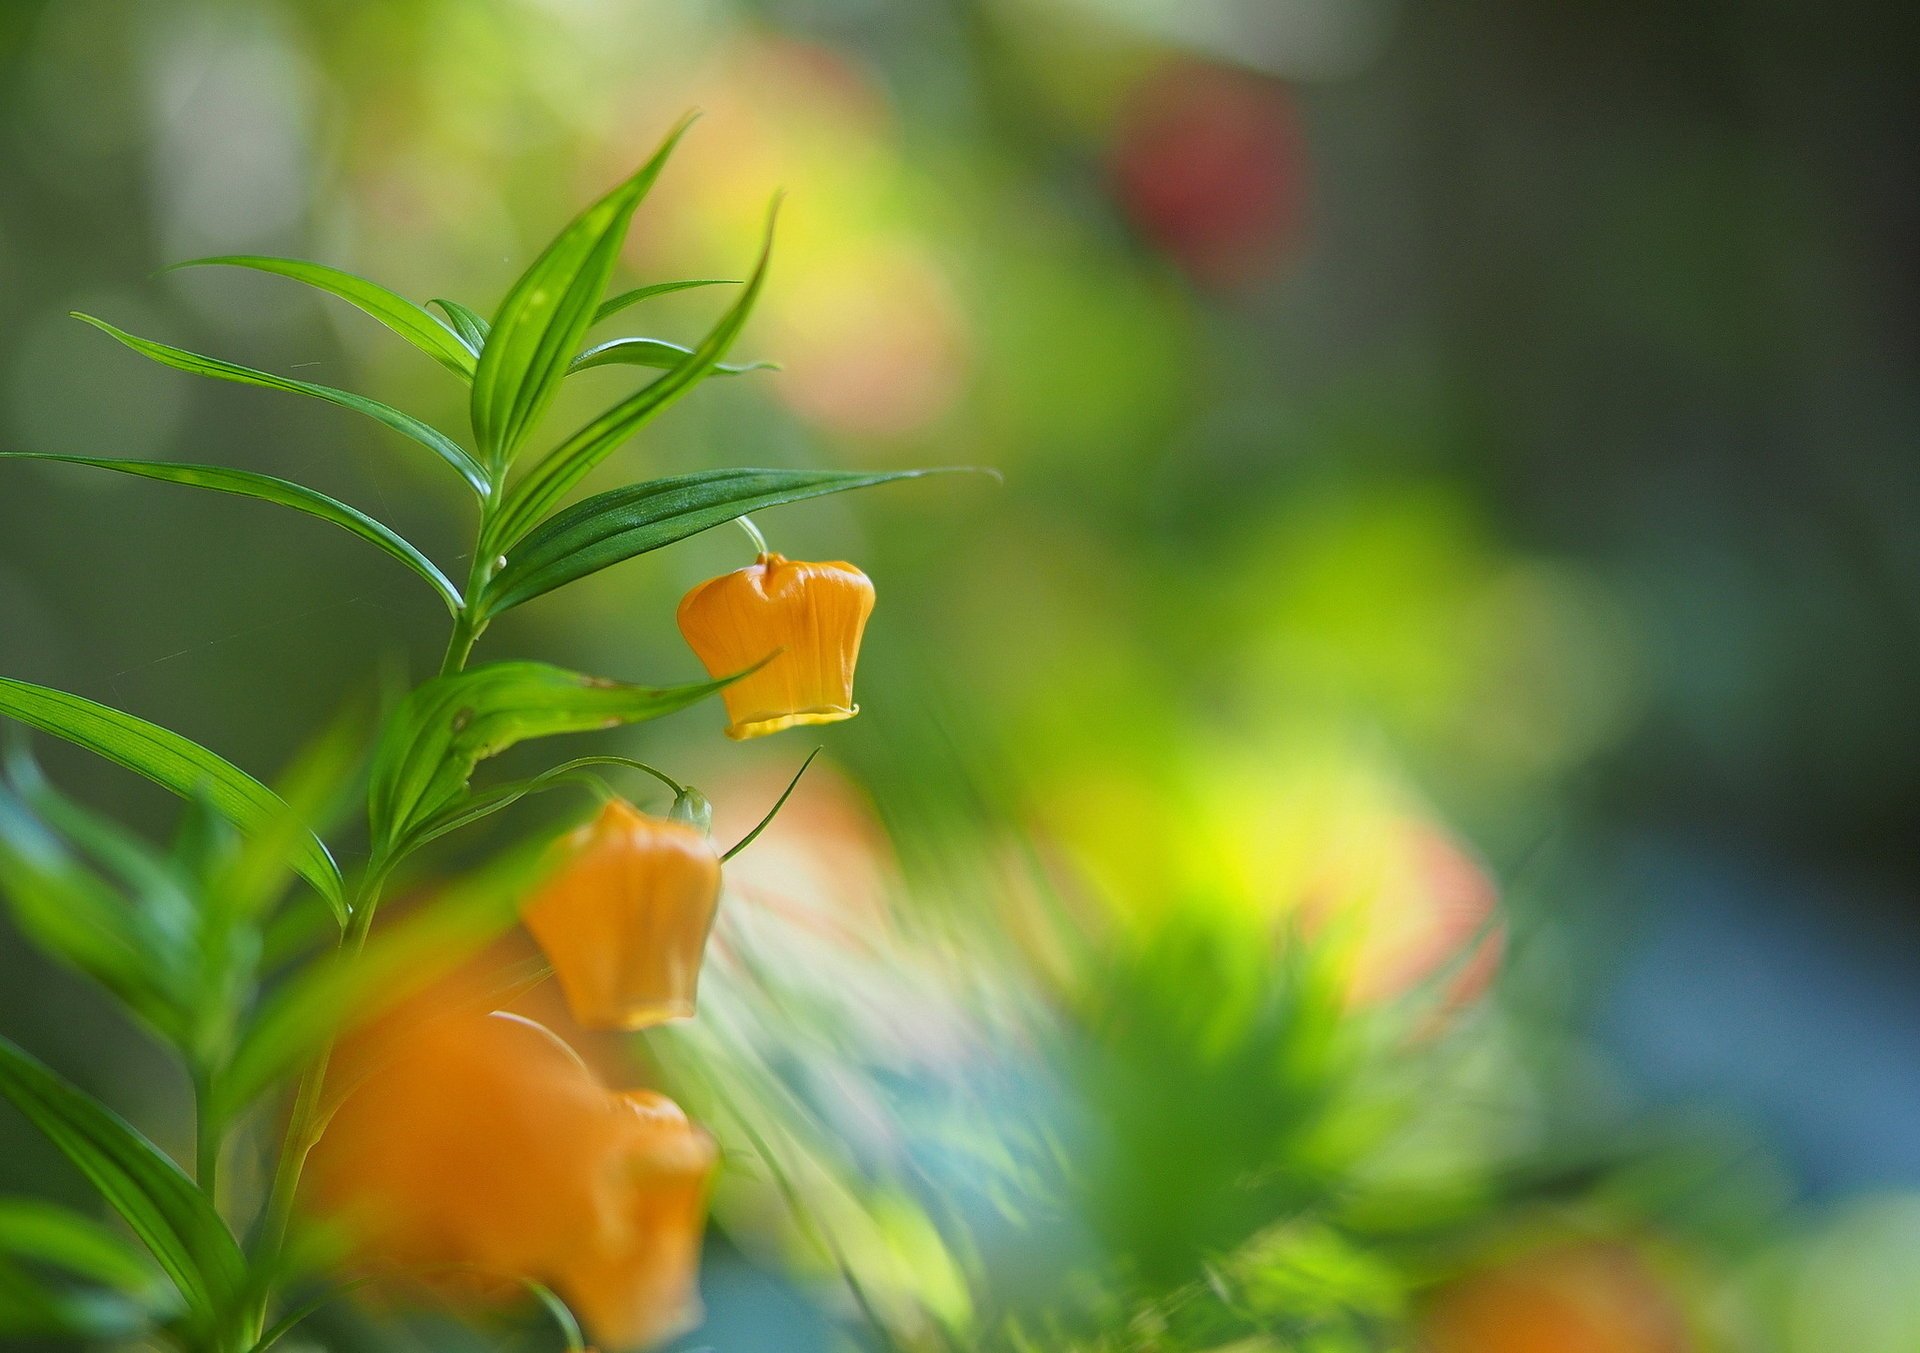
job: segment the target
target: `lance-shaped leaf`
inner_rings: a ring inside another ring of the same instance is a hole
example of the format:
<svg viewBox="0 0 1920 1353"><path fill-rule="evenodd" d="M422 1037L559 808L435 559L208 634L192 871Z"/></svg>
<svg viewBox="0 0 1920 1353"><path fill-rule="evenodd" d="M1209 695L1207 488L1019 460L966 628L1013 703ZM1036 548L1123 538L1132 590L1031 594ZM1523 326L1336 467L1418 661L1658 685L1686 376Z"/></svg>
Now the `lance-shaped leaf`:
<svg viewBox="0 0 1920 1353"><path fill-rule="evenodd" d="M484 614L495 614L623 560L663 547L744 515L789 502L940 472L933 470L878 472L803 471L741 468L695 472L617 488L587 499L544 522L507 555L507 563L489 583L479 603Z"/></svg>
<svg viewBox="0 0 1920 1353"><path fill-rule="evenodd" d="M94 1219L54 1203L28 1198L0 1198L0 1253L42 1262L130 1293L145 1293L158 1278L149 1261L128 1241Z"/></svg>
<svg viewBox="0 0 1920 1353"><path fill-rule="evenodd" d="M115 889L82 863L53 831L8 790L0 790L0 891L20 932L42 953L98 982L171 1044L182 1045L188 1036L194 995L192 933L160 907L152 911Z"/></svg>
<svg viewBox="0 0 1920 1353"><path fill-rule="evenodd" d="M373 1018L462 966L516 920L520 903L546 867L543 850L521 848L437 892L434 898L383 930L359 953L343 952L305 966L274 993L248 1027L216 1088L221 1114L239 1114L289 1072L319 1053L347 1024Z"/></svg>
<svg viewBox="0 0 1920 1353"><path fill-rule="evenodd" d="M147 1247L181 1293L198 1324L213 1325L241 1293L247 1278L244 1256L212 1204L175 1163L125 1121L57 1075L12 1042L0 1036L0 1091L74 1164Z"/></svg>
<svg viewBox="0 0 1920 1353"><path fill-rule="evenodd" d="M770 258L776 201L759 261L740 297L691 354L671 370L574 433L510 490L482 547L490 553L504 553L559 504L568 491L634 433L697 384L724 357L745 324L764 283Z"/></svg>
<svg viewBox="0 0 1920 1353"><path fill-rule="evenodd" d="M476 356L485 348L491 327L486 320L464 304L446 299L437 298L429 303L439 307L446 313L461 341Z"/></svg>
<svg viewBox="0 0 1920 1353"><path fill-rule="evenodd" d="M86 748L190 800L199 795L244 832L272 832L291 810L272 790L212 752L180 734L83 697L0 676L0 713ZM310 831L304 831L294 846L292 865L317 889L340 918L345 914L341 874L322 842Z"/></svg>
<svg viewBox="0 0 1920 1353"><path fill-rule="evenodd" d="M677 125L646 165L579 216L559 234L514 286L500 308L477 366L472 393L472 422L483 462L497 470L506 467L553 398L605 292L633 214L691 121Z"/></svg>
<svg viewBox="0 0 1920 1353"><path fill-rule="evenodd" d="M279 504L332 523L363 539L406 565L433 586L451 611L457 614L462 601L458 588L419 550L385 525L352 507L306 486L268 475L224 467L182 463L137 461L30 452L0 452L0 458L36 460L87 466L184 485L200 487Z"/></svg>
<svg viewBox="0 0 1920 1353"><path fill-rule="evenodd" d="M422 306L374 282L333 267L302 260L250 255L231 255L197 259L173 265L170 270L204 266L232 266L285 276L343 299L363 311L461 377L471 381L475 368L474 356L447 327Z"/></svg>
<svg viewBox="0 0 1920 1353"><path fill-rule="evenodd" d="M283 377L134 336L98 318L74 311L73 316L97 327L139 353L181 371L227 381L313 397L361 413L429 449L456 469L475 491L484 497L488 487L487 476L470 455L447 435L400 410L358 394L323 385Z"/></svg>
<svg viewBox="0 0 1920 1353"><path fill-rule="evenodd" d="M606 781L592 772L605 766L637 769L664 780L661 772L632 758L610 755L597 755L573 759L528 778L494 785L461 797L444 809L417 823L405 842L409 851L500 811L528 796L571 785L605 793Z"/></svg>
<svg viewBox="0 0 1920 1353"><path fill-rule="evenodd" d="M664 340L645 337L627 337L607 341L583 351L570 363L569 374L598 366L623 365L672 370L692 355L693 349ZM777 363L758 361L744 364L717 363L711 368L714 375L737 375L755 371L780 369Z"/></svg>
<svg viewBox="0 0 1920 1353"><path fill-rule="evenodd" d="M377 748L368 799L377 857L390 856L416 826L460 798L477 763L524 740L556 734L609 728L656 718L680 710L719 690L732 678L663 688L627 685L536 662L502 662L438 677L417 688L392 716Z"/></svg>
<svg viewBox="0 0 1920 1353"><path fill-rule="evenodd" d="M627 291L602 302L595 313L594 322L599 323L642 301L658 296L689 289L719 285L739 285L738 279L687 279L652 284Z"/></svg>
<svg viewBox="0 0 1920 1353"><path fill-rule="evenodd" d="M29 1273L0 1250L0 1340L60 1341L61 1346L118 1345L148 1331L157 1320L138 1303L117 1291L57 1289Z"/></svg>

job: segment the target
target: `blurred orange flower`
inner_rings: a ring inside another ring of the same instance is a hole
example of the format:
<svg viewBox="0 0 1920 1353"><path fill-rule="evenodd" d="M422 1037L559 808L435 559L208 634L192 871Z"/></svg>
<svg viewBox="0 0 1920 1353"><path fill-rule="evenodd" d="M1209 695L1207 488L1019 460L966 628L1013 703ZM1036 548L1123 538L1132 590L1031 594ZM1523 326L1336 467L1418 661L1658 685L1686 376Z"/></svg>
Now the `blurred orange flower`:
<svg viewBox="0 0 1920 1353"><path fill-rule="evenodd" d="M1686 1353L1695 1346L1671 1294L1640 1257L1625 1245L1587 1242L1550 1247L1458 1280L1444 1288L1421 1320L1420 1353Z"/></svg>
<svg viewBox="0 0 1920 1353"><path fill-rule="evenodd" d="M851 691L861 638L875 598L872 582L848 562L792 562L775 553L763 553L755 564L698 585L681 601L676 617L683 636L712 675L720 678L765 663L722 691L730 718L727 736L737 739L753 738L794 726L835 722L857 714Z"/></svg>
<svg viewBox="0 0 1920 1353"><path fill-rule="evenodd" d="M523 921L550 961L575 1019L587 1028L633 1030L693 1016L703 953L719 899L720 861L708 835L690 823L648 816L620 799L610 799L596 818L558 842L559 867L521 911Z"/></svg>
<svg viewBox="0 0 1920 1353"><path fill-rule="evenodd" d="M494 1306L515 1295L510 1279L537 1280L557 1290L604 1347L631 1348L655 1343L698 1322L697 1262L715 1146L670 1100L650 1092L607 1091L568 1046L542 1025L460 998L412 1004L377 1021L345 1044L335 1065L349 1091L310 1156L304 1197L312 1216L335 1227L354 1261L408 1279L420 1290L463 1306Z"/></svg>

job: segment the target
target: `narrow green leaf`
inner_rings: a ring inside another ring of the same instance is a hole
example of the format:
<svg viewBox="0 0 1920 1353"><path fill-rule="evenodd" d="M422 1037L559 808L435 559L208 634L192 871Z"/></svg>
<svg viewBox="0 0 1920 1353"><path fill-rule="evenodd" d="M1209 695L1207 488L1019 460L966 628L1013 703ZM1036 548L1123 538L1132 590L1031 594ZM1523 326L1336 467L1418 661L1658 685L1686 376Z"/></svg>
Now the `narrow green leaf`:
<svg viewBox="0 0 1920 1353"><path fill-rule="evenodd" d="M0 1198L0 1253L45 1263L132 1294L145 1292L157 1278L149 1262L125 1240L94 1219L51 1202L27 1198Z"/></svg>
<svg viewBox="0 0 1920 1353"><path fill-rule="evenodd" d="M118 1344L148 1331L156 1319L123 1293L95 1290L60 1290L42 1282L0 1253L0 1340L60 1340L63 1346Z"/></svg>
<svg viewBox="0 0 1920 1353"><path fill-rule="evenodd" d="M285 276L336 296L359 308L461 377L471 381L475 365L473 356L447 328L422 306L374 282L333 267L302 260L250 255L231 255L197 259L172 265L168 271L201 266L233 266Z"/></svg>
<svg viewBox="0 0 1920 1353"><path fill-rule="evenodd" d="M121 460L35 452L0 452L0 459L27 459L82 465L248 497L289 507L342 527L408 566L435 588L451 612L458 614L462 601L458 588L423 553L385 525L352 507L306 486L268 475L224 467L180 463Z"/></svg>
<svg viewBox="0 0 1920 1353"><path fill-rule="evenodd" d="M653 284L633 289L606 300L597 309L594 318L596 324L605 320L639 302L658 296L688 289L719 285L739 285L739 279L688 279Z"/></svg>
<svg viewBox="0 0 1920 1353"><path fill-rule="evenodd" d="M100 319L77 311L72 316L87 322L150 359L191 374L316 398L364 414L434 452L459 472L477 494L484 496L489 489L486 474L467 452L441 431L389 405L348 391L271 374L132 335Z"/></svg>
<svg viewBox="0 0 1920 1353"><path fill-rule="evenodd" d="M462 303L440 298L436 298L429 303L439 307L444 311L463 344L476 356L484 349L490 330L487 320Z"/></svg>
<svg viewBox="0 0 1920 1353"><path fill-rule="evenodd" d="M0 1036L0 1091L80 1170L148 1248L202 1324L212 1325L243 1290L247 1276L244 1256L212 1204L175 1163L126 1122L69 1083L6 1038Z"/></svg>
<svg viewBox="0 0 1920 1353"><path fill-rule="evenodd" d="M570 784L593 785L595 778L578 770L579 762L568 762L566 766L525 779L489 787L457 799L449 806L418 823L407 835L404 848L411 852L440 837L492 815L531 795Z"/></svg>
<svg viewBox="0 0 1920 1353"><path fill-rule="evenodd" d="M627 337L607 341L583 351L570 363L569 374L597 366L626 365L672 370L692 355L693 349L667 341L645 337ZM742 364L716 363L711 370L717 375L735 375L764 370L780 370L779 364L765 360Z"/></svg>
<svg viewBox="0 0 1920 1353"><path fill-rule="evenodd" d="M376 725L375 701L370 691L351 696L334 716L302 745L277 772L273 786L288 809L279 819L208 855L196 872L210 932L247 934L283 900L297 875L297 854L311 824L337 823L357 806L363 794L362 781ZM312 902L312 893L301 892L297 901Z"/></svg>
<svg viewBox="0 0 1920 1353"><path fill-rule="evenodd" d="M546 864L543 850L522 847L440 891L436 896L378 935L358 954L343 953L306 965L265 1004L244 1035L218 1085L221 1114L235 1116L339 1034L347 1023L369 1019L462 965L515 921L520 904Z"/></svg>
<svg viewBox="0 0 1920 1353"><path fill-rule="evenodd" d="M483 613L493 615L609 566L675 542L747 514L789 502L940 472L936 470L877 472L800 471L740 468L696 472L622 487L591 497L545 521L506 555L507 563L488 584L479 602Z"/></svg>
<svg viewBox="0 0 1920 1353"><path fill-rule="evenodd" d="M724 357L745 324L765 282L771 252L776 202L768 223L760 259L740 297L688 358L641 390L611 408L573 434L510 490L484 545L491 553L505 553L555 507L568 491L634 433L696 385Z"/></svg>
<svg viewBox="0 0 1920 1353"><path fill-rule="evenodd" d="M186 1013L193 1003L191 933L168 923L172 919L147 913L81 863L61 839L9 792L0 791L0 891L22 936L50 958L100 983L134 1014L176 1047L185 1040L191 1023Z"/></svg>
<svg viewBox="0 0 1920 1353"><path fill-rule="evenodd" d="M155 925L166 943L187 943L194 926L195 906L177 861L110 818L96 813L61 794L52 784L23 744L5 757L9 789L18 796L16 809L73 845L79 854L106 870L128 894L138 898L142 916ZM8 802L8 790L0 790L0 805ZM198 799L189 807L202 807Z"/></svg>
<svg viewBox="0 0 1920 1353"><path fill-rule="evenodd" d="M685 119L670 134L648 162L564 229L522 276L504 300L478 362L472 393L472 422L483 462L499 471L509 464L552 400L594 316L620 252L633 213L650 188L692 119Z"/></svg>
<svg viewBox="0 0 1920 1353"><path fill-rule="evenodd" d="M270 831L291 810L273 791L204 747L174 732L83 697L0 676L0 713L82 746L188 799L202 794L230 821L247 832ZM319 838L307 830L298 844L293 864L344 920L343 884L339 870Z"/></svg>
<svg viewBox="0 0 1920 1353"><path fill-rule="evenodd" d="M589 773L598 767L619 767L642 770L658 778L665 778L661 772L631 758L604 755L575 758L534 776L489 787L465 796L416 825L406 839L405 848L410 851L451 832L492 815L531 795L572 784L605 789L604 781Z"/></svg>
<svg viewBox="0 0 1920 1353"><path fill-rule="evenodd" d="M390 854L420 824L460 799L476 764L526 739L607 728L658 718L688 706L724 687L729 679L662 688L626 685L535 662L502 662L438 677L416 689L390 719L375 755L369 799L377 855Z"/></svg>

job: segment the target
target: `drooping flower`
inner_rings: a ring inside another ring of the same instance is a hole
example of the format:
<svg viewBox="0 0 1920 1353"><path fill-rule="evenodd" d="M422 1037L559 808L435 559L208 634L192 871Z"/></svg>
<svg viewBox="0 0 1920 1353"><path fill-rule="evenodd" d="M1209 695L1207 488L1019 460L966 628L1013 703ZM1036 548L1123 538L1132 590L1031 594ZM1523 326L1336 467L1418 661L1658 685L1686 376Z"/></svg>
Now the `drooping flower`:
<svg viewBox="0 0 1920 1353"><path fill-rule="evenodd" d="M310 1215L331 1226L353 1262L465 1309L493 1307L516 1295L516 1280L534 1280L553 1288L577 1311L601 1347L624 1349L652 1345L698 1321L697 1263L715 1147L669 1099L647 1092L607 1091L566 1044L542 1026L462 998L425 1009L420 1001L382 1019L347 1042L336 1065L341 1083L351 1087L309 1159L304 1196Z"/></svg>
<svg viewBox="0 0 1920 1353"><path fill-rule="evenodd" d="M794 562L769 551L750 566L697 585L681 602L676 616L683 636L713 677L727 676L761 665L722 690L730 720L727 736L743 740L795 726L836 722L857 714L851 691L861 638L876 597L870 579L847 562Z"/></svg>
<svg viewBox="0 0 1920 1353"><path fill-rule="evenodd" d="M711 840L691 822L648 816L619 799L610 799L597 817L559 842L560 866L522 910L522 920L551 962L573 1016L586 1028L638 1029L694 1015L702 957L719 899L720 861Z"/></svg>

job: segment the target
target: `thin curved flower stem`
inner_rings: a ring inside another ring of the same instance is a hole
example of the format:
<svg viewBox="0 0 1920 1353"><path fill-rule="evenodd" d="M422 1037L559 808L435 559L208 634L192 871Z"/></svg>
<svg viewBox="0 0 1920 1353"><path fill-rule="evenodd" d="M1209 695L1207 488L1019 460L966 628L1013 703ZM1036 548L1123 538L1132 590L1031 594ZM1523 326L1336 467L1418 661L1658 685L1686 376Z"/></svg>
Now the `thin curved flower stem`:
<svg viewBox="0 0 1920 1353"><path fill-rule="evenodd" d="M748 515L743 514L735 519L735 523L745 532L755 547L757 554L763 556L771 553L767 540Z"/></svg>
<svg viewBox="0 0 1920 1353"><path fill-rule="evenodd" d="M808 755L788 785L760 822L739 841L722 855L723 862L730 860L753 843L773 821L797 787L802 777L823 748L815 747Z"/></svg>

